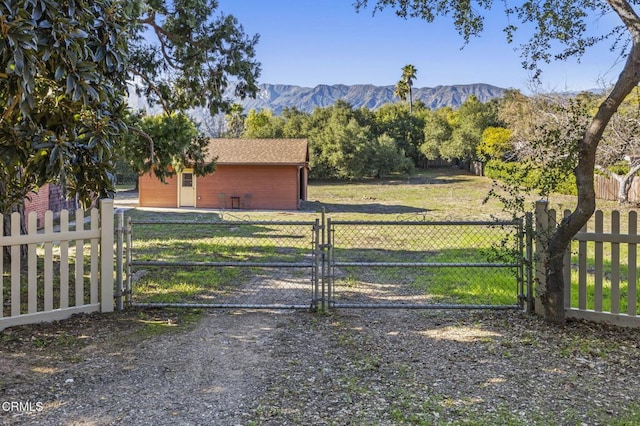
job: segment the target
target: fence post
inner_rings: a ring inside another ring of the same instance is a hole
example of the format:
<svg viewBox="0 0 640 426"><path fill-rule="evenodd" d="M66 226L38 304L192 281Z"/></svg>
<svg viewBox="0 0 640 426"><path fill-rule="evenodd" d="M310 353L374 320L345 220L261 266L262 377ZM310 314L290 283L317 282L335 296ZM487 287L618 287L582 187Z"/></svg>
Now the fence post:
<svg viewBox="0 0 640 426"><path fill-rule="evenodd" d="M534 312L541 314L543 311L542 301L540 296L546 292L546 247L548 246L549 230L549 221L548 202L540 200L535 203L535 220L536 224L535 231L535 278L536 286L535 293Z"/></svg>
<svg viewBox="0 0 640 426"><path fill-rule="evenodd" d="M317 218L313 225L313 234L311 238L311 250L313 254L313 265L311 268L311 284L313 288L311 299L311 304L310 308L312 312L316 312L318 309L318 274L320 270L320 261L319 263L320 255L319 248L320 242L318 239L320 223Z"/></svg>
<svg viewBox="0 0 640 426"><path fill-rule="evenodd" d="M123 295L124 291L123 280L123 274L124 240L123 236L124 226L124 212L120 209L117 213L116 230L117 241L116 248L116 291L115 295L116 299L116 308L119 312L123 310Z"/></svg>
<svg viewBox="0 0 640 426"><path fill-rule="evenodd" d="M131 271L132 249L132 221L131 217L127 217L127 226L125 227L126 243L126 247L125 251L126 255L126 265L125 263L126 271L126 301L127 305L130 305L132 301L132 282Z"/></svg>
<svg viewBox="0 0 640 426"><path fill-rule="evenodd" d="M526 255L525 261L526 267L526 304L525 309L527 313L534 313L535 309L535 301L533 293L533 264L534 260L533 251L534 230L533 225L533 215L531 212L527 212L525 216Z"/></svg>
<svg viewBox="0 0 640 426"><path fill-rule="evenodd" d="M329 309L334 297L333 292L334 281L333 260L333 239L331 234L332 230L331 222L331 218L325 218L325 213L323 209L323 221L325 225L323 228L326 235L326 244L323 244L323 268L327 268L324 272L326 280L326 289L323 284L322 299L322 311L326 313Z"/></svg>
<svg viewBox="0 0 640 426"><path fill-rule="evenodd" d="M114 309L114 302L113 298L114 288L114 278L113 274L114 270L114 211L113 200L109 199L102 199L100 202L101 232L100 243L101 269L100 273L101 291L101 312L112 312Z"/></svg>

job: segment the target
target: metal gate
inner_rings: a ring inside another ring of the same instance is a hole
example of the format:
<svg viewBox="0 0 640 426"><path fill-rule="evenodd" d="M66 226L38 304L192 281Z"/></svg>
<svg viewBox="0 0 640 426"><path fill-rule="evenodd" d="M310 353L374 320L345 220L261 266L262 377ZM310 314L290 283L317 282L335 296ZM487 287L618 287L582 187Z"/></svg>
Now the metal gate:
<svg viewBox="0 0 640 426"><path fill-rule="evenodd" d="M334 308L513 308L523 307L528 287L525 283L524 231L522 221L411 222L389 221L336 221L327 219L329 271L327 275L329 307Z"/></svg>
<svg viewBox="0 0 640 426"><path fill-rule="evenodd" d="M323 215L313 221L130 221L123 234L128 236L121 252L126 258L120 293L131 305L153 307L205 307L294 309L307 308L323 310L338 308L522 308L530 293L530 272L526 274L525 235L522 221L444 222L408 221L343 221L328 219ZM167 228L180 237L168 238Z"/></svg>
<svg viewBox="0 0 640 426"><path fill-rule="evenodd" d="M321 296L319 287L320 265L319 240L320 224L318 219L307 221L130 221L127 228L126 258L122 292L130 305L148 307L262 308L279 309L315 308ZM167 227L182 237L168 239Z"/></svg>

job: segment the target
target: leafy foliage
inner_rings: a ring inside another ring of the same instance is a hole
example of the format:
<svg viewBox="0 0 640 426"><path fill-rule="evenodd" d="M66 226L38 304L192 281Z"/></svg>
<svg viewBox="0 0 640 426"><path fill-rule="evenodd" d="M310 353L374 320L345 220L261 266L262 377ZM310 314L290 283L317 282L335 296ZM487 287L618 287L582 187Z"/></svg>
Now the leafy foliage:
<svg viewBox="0 0 640 426"><path fill-rule="evenodd" d="M425 117L430 113L422 104L416 102L412 114L406 104L394 103L386 104L375 111L375 133L381 135L385 134L396 141L397 147L404 152L406 156L413 160L415 165L420 165L425 158L420 151L420 147L424 140Z"/></svg>
<svg viewBox="0 0 640 426"><path fill-rule="evenodd" d="M133 17L134 8L123 1L98 0L88 4L69 1L62 5L52 1L7 1L0 3L0 64L0 208L0 212L7 212L22 202L27 194L47 182L59 183L67 189L69 196L77 196L85 204L90 204L95 195L106 196L113 190L112 151L125 127L122 117L125 108L124 93L128 62L128 24Z"/></svg>
<svg viewBox="0 0 640 426"><path fill-rule="evenodd" d="M412 89L413 85L413 80L416 78L417 70L413 65L409 64L402 67L402 74L401 78L396 85L394 89L394 95L398 97L404 101L408 101L410 115L412 113L413 103Z"/></svg>
<svg viewBox="0 0 640 426"><path fill-rule="evenodd" d="M425 141L420 149L427 158L432 159L440 157L451 160L456 159L465 161L475 159L477 146L480 144L482 135L485 129L498 123L496 106L491 103L482 104L475 96L470 96L457 111L446 108L433 112L425 116Z"/></svg>
<svg viewBox="0 0 640 426"><path fill-rule="evenodd" d="M317 108L311 115L293 108L284 110L280 116L274 116L270 110L250 111L245 122L244 138L308 138L310 146L311 168L311 176L317 178L334 178L355 179L375 176L380 177L395 173L412 173L415 167L413 161L407 157L407 149L416 152L415 145L420 143L419 139L422 133L422 122L420 118L408 115L408 106L397 104L386 106L375 113L364 108L354 109L347 102L339 101L334 105L324 108Z"/></svg>
<svg viewBox="0 0 640 426"><path fill-rule="evenodd" d="M175 113L170 115L160 114L152 116L134 115L129 118L130 127L137 129L146 137L133 136L128 143L122 145L127 151L120 153L122 157L127 159L129 165L136 173L141 174L153 171L156 177L163 181L181 171L186 167L193 168L196 175L201 176L215 171L215 164L206 156L209 139L201 135L190 118L185 113Z"/></svg>
<svg viewBox="0 0 640 426"><path fill-rule="evenodd" d="M253 58L257 36L247 37L234 17L221 15L216 18L217 2L213 0L144 1L98 0L87 3L74 0L58 3L51 0L7 0L0 4L0 190L0 212L7 212L20 206L28 193L49 182L62 185L68 197L77 196L84 205L90 204L96 197L110 196L114 182L113 161L117 152L134 152L139 156L130 164L144 164L145 159L153 163L153 154L162 154L156 158L172 158L174 166L203 158L204 140L192 135L190 145L169 146L170 140L151 142L149 135L125 122L127 82L135 81L137 90L152 104L159 104L169 114L197 106L206 107L212 112L227 111L232 103L222 95L233 78L235 95L242 97L254 95L260 70ZM195 164L198 172L212 169L202 164ZM151 33L157 37L155 44L145 40ZM154 146L155 150L143 152L137 148ZM166 176L166 168L160 170L160 177ZM130 132L142 138L136 142Z"/></svg>
<svg viewBox="0 0 640 426"><path fill-rule="evenodd" d="M224 97L225 90L230 86L230 78L234 80L233 93L242 99L257 92L257 81L260 71L259 65L255 60L255 46L259 39L257 35L248 37L235 17L222 14L215 16L219 4L214 0L144 0L140 4L131 51L131 71L137 82L136 90L152 105L160 104L165 112L182 111L195 107L207 107L213 116L219 112L229 112L234 102Z"/></svg>
<svg viewBox="0 0 640 426"><path fill-rule="evenodd" d="M512 132L508 129L501 127L487 127L483 132L481 138L481 142L476 149L478 157L482 160L487 161L492 158L499 159L503 159L513 148L511 141Z"/></svg>
<svg viewBox="0 0 640 426"><path fill-rule="evenodd" d="M546 196L551 192L569 195L576 195L576 188L575 175L563 173L558 170L550 170L532 162L507 162L497 159L492 159L487 162L484 169L484 173L486 177L499 181L506 185L515 187L530 192L536 191L540 195ZM519 215L524 211L524 205L518 211Z"/></svg>

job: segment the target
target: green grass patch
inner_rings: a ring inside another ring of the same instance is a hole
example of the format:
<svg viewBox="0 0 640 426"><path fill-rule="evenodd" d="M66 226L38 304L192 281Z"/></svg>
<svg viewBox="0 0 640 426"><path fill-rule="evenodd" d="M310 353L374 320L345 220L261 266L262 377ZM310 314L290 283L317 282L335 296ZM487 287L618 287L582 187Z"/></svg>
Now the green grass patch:
<svg viewBox="0 0 640 426"><path fill-rule="evenodd" d="M423 170L410 178L354 181L310 181L308 201L304 202L300 211L259 211L155 210L133 209L125 212L133 221L133 255L136 260L215 262L293 262L308 261L311 255L312 237L311 223L319 218L322 211L333 221L414 221L418 222L449 221L490 221L496 218L511 219L496 200L484 201L493 184L490 179L450 168ZM512 263L518 250L517 226L464 225L431 225L406 227L366 225L355 227L338 225L332 236L335 260L349 262ZM459 269L443 268L405 268L400 271L387 268L377 268L371 271L343 270L337 281L343 288L354 289L377 282L390 290L404 286L412 292L428 292L433 299L445 302L457 300L467 304L513 304L518 292L516 275L512 268L475 268ZM245 268L241 273L227 268L209 268L205 271L186 268L182 275L166 267L162 272L152 272L136 284L135 295L141 299L159 301L196 300L212 292L222 292L240 282L250 270ZM575 197L555 195L550 198L550 207L558 210L575 205ZM599 201L598 208L609 211L617 207L615 203ZM305 221L306 225L280 226L272 222ZM163 224L135 224L135 221L161 220ZM610 254L605 250L605 262L610 262ZM621 293L625 295L626 287L622 282ZM627 265L621 265L621 273L625 273ZM626 309L626 303L621 300L621 309ZM623 248L621 258L627 255Z"/></svg>
<svg viewBox="0 0 640 426"><path fill-rule="evenodd" d="M236 280L238 279L239 273L238 268L208 268L190 267L166 269L155 267L149 269L136 285L134 291L136 301L163 303L193 302L200 298L205 299L209 303L215 302L216 297Z"/></svg>

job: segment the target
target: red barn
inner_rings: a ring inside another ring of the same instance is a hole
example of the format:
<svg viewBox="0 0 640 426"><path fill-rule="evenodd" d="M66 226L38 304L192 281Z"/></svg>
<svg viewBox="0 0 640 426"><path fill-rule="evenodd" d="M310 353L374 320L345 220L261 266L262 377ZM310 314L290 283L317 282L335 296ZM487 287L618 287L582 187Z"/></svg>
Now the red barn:
<svg viewBox="0 0 640 426"><path fill-rule="evenodd" d="M213 174L197 177L190 168L162 183L154 176L146 174L139 178L139 206L144 207L188 207L230 209L282 209L291 210L298 209L301 201L307 199L307 183L309 167L309 155L307 139L212 139L209 144L208 158L216 161L217 167Z"/></svg>

